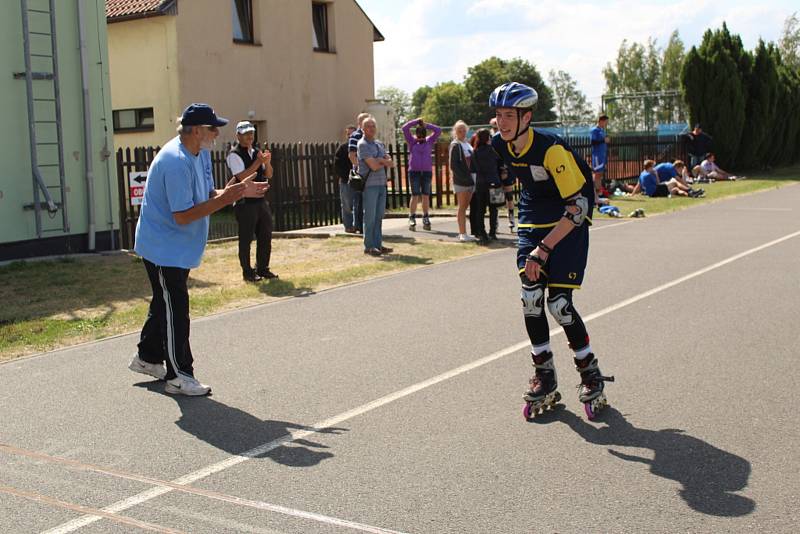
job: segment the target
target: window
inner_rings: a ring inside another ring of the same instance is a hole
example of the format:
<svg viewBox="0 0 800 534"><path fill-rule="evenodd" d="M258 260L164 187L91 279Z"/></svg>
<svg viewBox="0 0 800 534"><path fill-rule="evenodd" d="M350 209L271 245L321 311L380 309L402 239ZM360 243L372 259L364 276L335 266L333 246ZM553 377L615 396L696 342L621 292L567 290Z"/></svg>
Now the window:
<svg viewBox="0 0 800 534"><path fill-rule="evenodd" d="M253 15L252 0L232 0L233 38L234 42L245 43L254 43L253 26Z"/></svg>
<svg viewBox="0 0 800 534"><path fill-rule="evenodd" d="M331 51L329 39L328 10L328 5L325 3L312 2L312 18L313 26L312 39L313 49L316 51L324 51L329 52Z"/></svg>
<svg viewBox="0 0 800 534"><path fill-rule="evenodd" d="M143 131L154 131L154 115L153 108L140 108L136 109L113 110L113 127L115 133Z"/></svg>

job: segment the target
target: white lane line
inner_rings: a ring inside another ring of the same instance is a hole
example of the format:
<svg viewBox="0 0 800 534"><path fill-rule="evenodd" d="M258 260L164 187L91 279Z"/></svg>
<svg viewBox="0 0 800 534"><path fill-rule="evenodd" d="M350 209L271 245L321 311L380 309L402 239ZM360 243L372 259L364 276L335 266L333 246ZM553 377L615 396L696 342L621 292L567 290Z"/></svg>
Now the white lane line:
<svg viewBox="0 0 800 534"><path fill-rule="evenodd" d="M317 423L307 430L297 431L222 461L173 480L173 484L187 485L258 456L263 455L287 443L303 438L371 411L504 357L529 346L529 340L525 340L479 359L375 400ZM800 230L743 252L610 306L583 318L585 323L601 317L646 298L745 257L800 235ZM108 506L103 511L114 513L122 511L172 491L171 488L157 487ZM63 524L50 530L45 534L66 534L103 518L89 515ZM562 330L554 328L550 333L551 337L556 335Z"/></svg>

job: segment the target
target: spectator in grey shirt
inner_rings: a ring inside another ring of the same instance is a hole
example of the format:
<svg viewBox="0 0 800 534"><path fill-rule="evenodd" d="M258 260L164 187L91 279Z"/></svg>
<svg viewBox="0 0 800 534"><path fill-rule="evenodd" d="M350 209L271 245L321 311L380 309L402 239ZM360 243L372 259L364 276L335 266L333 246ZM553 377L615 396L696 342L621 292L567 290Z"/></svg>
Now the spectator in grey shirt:
<svg viewBox="0 0 800 534"><path fill-rule="evenodd" d="M364 229L364 253L376 256L393 252L391 248L382 246L382 221L385 211L387 195L386 174L386 168L394 167L394 161L387 155L384 144L375 138L377 130L375 118L370 117L364 120L362 127L364 135L357 143L358 172L366 178L365 186L362 197Z"/></svg>

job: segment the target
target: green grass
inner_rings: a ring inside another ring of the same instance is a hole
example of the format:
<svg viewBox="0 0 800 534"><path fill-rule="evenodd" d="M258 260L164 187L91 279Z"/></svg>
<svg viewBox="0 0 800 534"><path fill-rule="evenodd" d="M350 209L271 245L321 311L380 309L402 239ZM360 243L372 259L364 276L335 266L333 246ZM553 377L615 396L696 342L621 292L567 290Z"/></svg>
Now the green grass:
<svg viewBox="0 0 800 534"><path fill-rule="evenodd" d="M0 361L23 355L138 330L146 317L151 291L141 259L128 255L72 258L50 261L16 262L0 267L0 298L4 304L0 311ZM304 295L332 287L389 273L482 253L485 249L474 245L397 239L389 244L397 252L381 259L362 255L363 241L350 237L339 237L328 239L306 239L276 240L273 244L273 269L279 272L281 279L255 284L243 283L237 255L237 242L210 244L201 267L191 272L189 281L191 316L199 317L225 310L287 297Z"/></svg>
<svg viewBox="0 0 800 534"><path fill-rule="evenodd" d="M698 184L693 187L705 189L707 197L699 199L695 199L683 197L661 198L651 198L641 195L622 197L613 196L610 200L610 204L618 207L624 216L639 208L643 208L648 215L675 211L723 199L781 187L800 182L800 166L783 169L769 175L756 175L740 181L734 181L716 182L712 184ZM595 213L594 218L610 218L609 216Z"/></svg>

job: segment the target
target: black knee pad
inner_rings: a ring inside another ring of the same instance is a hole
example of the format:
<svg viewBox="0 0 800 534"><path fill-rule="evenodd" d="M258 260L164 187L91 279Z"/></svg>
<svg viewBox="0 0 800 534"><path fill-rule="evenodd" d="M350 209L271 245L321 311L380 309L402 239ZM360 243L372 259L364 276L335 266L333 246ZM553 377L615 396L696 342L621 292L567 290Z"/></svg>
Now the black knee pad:
<svg viewBox="0 0 800 534"><path fill-rule="evenodd" d="M514 197L513 192L509 191L510 192L505 192L505 197L506 201L513 201Z"/></svg>

